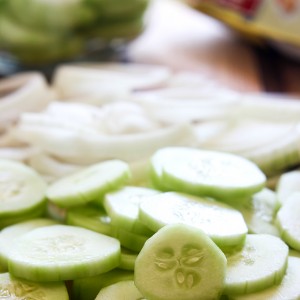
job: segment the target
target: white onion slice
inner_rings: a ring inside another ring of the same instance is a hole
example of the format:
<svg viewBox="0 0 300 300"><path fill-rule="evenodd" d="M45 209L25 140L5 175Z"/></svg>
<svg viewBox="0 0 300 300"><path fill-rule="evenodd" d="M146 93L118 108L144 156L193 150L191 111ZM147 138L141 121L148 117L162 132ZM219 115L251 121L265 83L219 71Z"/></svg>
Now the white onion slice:
<svg viewBox="0 0 300 300"><path fill-rule="evenodd" d="M39 111L45 107L54 98L54 94L48 85L42 74L35 72L28 73L23 73L9 77L0 81L0 128L5 129L18 119L21 113L27 111Z"/></svg>
<svg viewBox="0 0 300 300"><path fill-rule="evenodd" d="M171 71L166 67L154 65L131 64L111 63L98 63L100 64L70 65L63 65L56 70L53 81L53 86L64 100L68 100L93 104L97 105L112 101L126 98L129 94L135 90L140 90L152 88L165 84L171 75Z"/></svg>
<svg viewBox="0 0 300 300"><path fill-rule="evenodd" d="M176 88L166 88L152 91L136 93L130 97L131 100L142 105L151 117L161 122L168 124L173 124L183 122L194 122L228 118L235 114L238 108L240 101L240 95L231 91L225 90L208 90L197 88L178 87Z"/></svg>
<svg viewBox="0 0 300 300"><path fill-rule="evenodd" d="M38 150L36 148L32 147L2 147L4 148L0 148L0 159L5 159L14 160L18 161L25 162L37 153Z"/></svg>
<svg viewBox="0 0 300 300"><path fill-rule="evenodd" d="M83 167L73 164L68 164L58 160L44 153L38 153L30 158L28 162L29 165L33 168L39 173L50 178L57 179L62 177L73 173L80 170Z"/></svg>
<svg viewBox="0 0 300 300"><path fill-rule="evenodd" d="M267 120L277 122L283 122L300 121L300 99L293 97L285 95L275 94L262 93L252 94L244 94L239 109L239 116L242 118L251 118L256 119Z"/></svg>
<svg viewBox="0 0 300 300"><path fill-rule="evenodd" d="M167 127L148 132L115 136L111 135L92 135L80 134L64 128L55 128L24 124L21 122L16 130L16 134L20 140L24 141L32 145L39 147L44 151L59 158L65 162L83 165L94 163L102 160L116 158L130 162L148 157L161 147L173 145L194 145L195 141L193 129L190 124L181 124Z"/></svg>

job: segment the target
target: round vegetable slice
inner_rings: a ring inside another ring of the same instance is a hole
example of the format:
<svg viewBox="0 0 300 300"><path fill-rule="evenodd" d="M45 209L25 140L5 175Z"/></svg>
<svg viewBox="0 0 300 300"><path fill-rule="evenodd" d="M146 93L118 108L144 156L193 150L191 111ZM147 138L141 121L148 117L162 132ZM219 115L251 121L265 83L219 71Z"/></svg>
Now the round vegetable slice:
<svg viewBox="0 0 300 300"><path fill-rule="evenodd" d="M196 149L184 147L167 147L157 151L151 159L152 169L164 187L178 191L213 197L220 199L235 199L244 198L251 195L256 192L260 191L264 186L266 181L266 177L256 165L248 160L239 156L222 152Z"/></svg>
<svg viewBox="0 0 300 300"><path fill-rule="evenodd" d="M290 247L299 251L300 251L300 218L299 220L300 212L300 193L298 192L292 195L286 200L284 204L279 210L276 217L276 223L279 229L281 237Z"/></svg>
<svg viewBox="0 0 300 300"><path fill-rule="evenodd" d="M96 276L88 277L74 280L73 282L71 294L72 295L72 299L77 300L94 300L101 289L105 287L121 281L133 280L134 276L132 271L123 270L116 267L115 269ZM112 300L116 298L111 298Z"/></svg>
<svg viewBox="0 0 300 300"><path fill-rule="evenodd" d="M10 273L17 277L23 278L34 281L52 281L69 280L91 276L106 272L118 266L120 261L120 244L118 240L83 228L65 225L54 225L35 229L25 234L16 241L15 247L10 253L8 257L8 269Z"/></svg>
<svg viewBox="0 0 300 300"><path fill-rule="evenodd" d="M44 218L37 218L39 219L35 219L18 223L7 227L3 229L0 233L0 264L7 267L7 258L10 252L14 247L16 239L26 233L36 228L52 225L57 225L57 222L53 220Z"/></svg>
<svg viewBox="0 0 300 300"><path fill-rule="evenodd" d="M0 228L3 219L21 217L38 209L45 204L45 195L47 186L46 184L39 174L29 167L21 163L8 160L0 160L0 188L1 192L0 211Z"/></svg>
<svg viewBox="0 0 300 300"><path fill-rule="evenodd" d="M112 235L111 220L103 208L90 205L83 205L85 206L80 206L72 208L67 210L66 223L69 225L78 226L98 232L107 235Z"/></svg>
<svg viewBox="0 0 300 300"><path fill-rule="evenodd" d="M287 266L287 262L289 250L287 245L279 238L268 234L251 234L246 237L245 243L242 249L226 255L227 259L227 267L225 283L224 294L232 295L235 294L244 294L251 293L262 290L276 284L280 283L285 273Z"/></svg>
<svg viewBox="0 0 300 300"><path fill-rule="evenodd" d="M162 227L168 224L183 223L200 229L210 236L216 244L223 249L227 247L236 246L243 244L248 229L241 213L227 204L210 199L193 196L186 194L170 192L153 195L151 200L142 202L140 206L139 217L141 221L154 231L158 230Z"/></svg>
<svg viewBox="0 0 300 300"><path fill-rule="evenodd" d="M31 299L56 300L58 299L63 300L69 300L69 296L65 284L62 282L40 283L28 281L23 279L13 277L13 276L8 273L0 274L0 299L12 299L16 300Z"/></svg>
<svg viewBox="0 0 300 300"><path fill-rule="evenodd" d="M300 287L299 283L300 279L300 258L296 257L288 257L288 265L286 273L282 280L280 284L272 286L273 287L268 288L256 293L252 293L247 295L241 295L230 297L231 300L273 300L296 299L300 299Z"/></svg>
<svg viewBox="0 0 300 300"><path fill-rule="evenodd" d="M128 180L130 176L130 170L128 164L120 160L109 160L91 166L58 180L49 186L47 193L48 199L57 205L63 207L69 207L87 203L99 199L106 192L118 188Z"/></svg>
<svg viewBox="0 0 300 300"><path fill-rule="evenodd" d="M124 299L141 299L144 297L143 296L136 287L133 280L129 280L131 281L121 281L106 287L101 290L100 291L95 300L104 300L119 299L123 298Z"/></svg>
<svg viewBox="0 0 300 300"><path fill-rule="evenodd" d="M125 230L127 230L137 234L147 235L149 236L154 233L138 219L139 210L139 206L141 202L148 199L147 196L157 195L159 191L152 189L144 187L126 186L114 192L108 193L104 196L104 206L108 214L111 218L112 224Z"/></svg>
<svg viewBox="0 0 300 300"><path fill-rule="evenodd" d="M148 240L136 259L134 279L135 284L145 298L159 300L189 300L200 299L204 300L213 299L218 299L223 289L226 266L226 259L223 253L202 230L183 224L168 225L161 229Z"/></svg>

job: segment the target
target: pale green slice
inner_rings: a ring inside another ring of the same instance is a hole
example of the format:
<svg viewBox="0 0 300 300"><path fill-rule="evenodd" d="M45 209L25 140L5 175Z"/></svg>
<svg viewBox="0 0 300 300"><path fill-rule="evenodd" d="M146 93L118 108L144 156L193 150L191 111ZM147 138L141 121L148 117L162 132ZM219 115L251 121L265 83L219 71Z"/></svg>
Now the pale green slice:
<svg viewBox="0 0 300 300"><path fill-rule="evenodd" d="M184 224L173 224L165 226L161 229L150 238L148 240L136 259L134 274L134 278L135 284L142 294L145 299L162 300L196 300L194 299L208 300L219 299L223 289L226 269L226 259L224 254L208 236L200 229Z"/></svg>
<svg viewBox="0 0 300 300"><path fill-rule="evenodd" d="M86 205L80 206L68 209L66 214L66 223L69 225L78 226L98 232L107 235L112 235L112 231L111 220L104 209L100 207L96 207L88 204Z"/></svg>
<svg viewBox="0 0 300 300"><path fill-rule="evenodd" d="M47 186L45 182L39 174L29 167L19 162L0 159L0 191L1 195L0 208L0 228L3 219L18 217L21 217L27 213L30 213L45 203L45 195Z"/></svg>
<svg viewBox="0 0 300 300"><path fill-rule="evenodd" d="M16 239L26 233L36 228L59 224L55 221L50 219L42 218L38 218L40 219L35 219L15 224L7 227L0 232L0 263L3 267L7 268L7 258L14 247Z"/></svg>
<svg viewBox="0 0 300 300"><path fill-rule="evenodd" d="M276 219L276 223L279 229L281 238L292 248L296 250L300 251L300 192L293 194L287 199L282 207L278 211Z"/></svg>
<svg viewBox="0 0 300 300"><path fill-rule="evenodd" d="M95 300L103 300L122 299L130 299L135 300L144 299L142 294L140 292L136 287L133 280L129 280L131 281L121 281L106 287L101 290L100 291Z"/></svg>
<svg viewBox="0 0 300 300"><path fill-rule="evenodd" d="M235 206L242 214L249 229L249 233L262 234L271 234L276 236L280 236L278 229L274 223L276 214L278 209L278 204L276 194L275 192L265 187L263 190L259 192L254 194L251 198L240 203Z"/></svg>
<svg viewBox="0 0 300 300"><path fill-rule="evenodd" d="M112 230L112 235L119 240L122 246L129 249L133 251L139 252L142 248L149 237L149 235L143 235L134 233L120 227L113 227Z"/></svg>
<svg viewBox="0 0 300 300"><path fill-rule="evenodd" d="M186 194L174 192L167 192L152 196L152 200L142 202L140 206L139 217L144 224L154 231L158 230L167 224L182 223L201 229L212 238L215 243L222 248L237 246L243 244L248 229L241 213L237 210L224 203L216 201L206 198L193 196Z"/></svg>
<svg viewBox="0 0 300 300"><path fill-rule="evenodd" d="M291 171L283 173L279 178L276 188L277 198L280 205L284 205L286 201L293 193L300 192L300 170L293 170L295 171Z"/></svg>
<svg viewBox="0 0 300 300"><path fill-rule="evenodd" d="M300 284L299 286L300 278L300 258L296 257L291 257L291 255L288 259L288 265L286 273L282 280L280 284L265 289L259 292L246 295L235 296L228 298L231 300L296 300L300 299Z"/></svg>
<svg viewBox="0 0 300 300"><path fill-rule="evenodd" d="M105 287L121 281L133 280L134 276L132 271L123 270L116 268L100 275L73 280L73 283L71 293L71 300L94 300L101 289ZM115 298L111 298L111 300L118 300Z"/></svg>
<svg viewBox="0 0 300 300"><path fill-rule="evenodd" d="M159 193L159 191L144 187L126 186L114 192L108 193L104 196L104 206L107 212L111 219L112 224L125 230L138 234L146 235L150 236L154 233L138 219L139 210L139 206L142 201L147 201L148 197Z"/></svg>
<svg viewBox="0 0 300 300"><path fill-rule="evenodd" d="M138 254L138 252L122 247L121 250L121 256L120 261L119 268L125 270L129 270L133 271L134 269L135 262Z"/></svg>
<svg viewBox="0 0 300 300"><path fill-rule="evenodd" d="M288 254L289 250L287 245L278 237L266 234L251 234L246 237L245 243L242 249L231 253L226 253L227 261L227 269L226 274L224 294L230 295L251 293L256 292L280 283L286 271Z"/></svg>
<svg viewBox="0 0 300 300"><path fill-rule="evenodd" d="M127 182L130 176L130 170L128 164L120 160L110 160L98 163L79 171L74 174L62 178L50 185L47 191L47 196L49 200L62 207L69 207L76 206L90 202L94 200L99 200L104 193L118 188Z"/></svg>
<svg viewBox="0 0 300 300"><path fill-rule="evenodd" d="M34 282L14 277L8 273L0 274L0 299L7 300L65 300L69 300L69 297L66 286L63 282L56 282L46 283Z"/></svg>
<svg viewBox="0 0 300 300"><path fill-rule="evenodd" d="M169 147L158 150L151 159L152 169L155 174L155 181L160 181L160 185L169 189L199 195L213 197L222 200L229 199L231 202L235 199L245 198L261 190L265 185L266 181L266 177L260 169L252 162L242 157L232 154L221 152L181 147Z"/></svg>
<svg viewBox="0 0 300 300"><path fill-rule="evenodd" d="M8 257L8 269L10 273L17 277L23 278L34 281L52 281L69 280L91 276L106 272L118 266L120 261L120 244L118 240L93 231L78 227L65 225L53 225L32 230L22 236L16 241L14 249L10 253Z"/></svg>

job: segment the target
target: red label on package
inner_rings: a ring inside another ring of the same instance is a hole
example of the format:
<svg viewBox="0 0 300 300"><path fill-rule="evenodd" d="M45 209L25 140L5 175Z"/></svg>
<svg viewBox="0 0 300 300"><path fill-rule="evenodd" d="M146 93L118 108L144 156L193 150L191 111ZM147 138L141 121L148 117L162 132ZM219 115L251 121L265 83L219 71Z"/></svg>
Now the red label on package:
<svg viewBox="0 0 300 300"><path fill-rule="evenodd" d="M216 0L215 2L219 3L221 5L226 6L230 8L234 9L241 12L246 15L253 15L256 11L259 5L262 0Z"/></svg>

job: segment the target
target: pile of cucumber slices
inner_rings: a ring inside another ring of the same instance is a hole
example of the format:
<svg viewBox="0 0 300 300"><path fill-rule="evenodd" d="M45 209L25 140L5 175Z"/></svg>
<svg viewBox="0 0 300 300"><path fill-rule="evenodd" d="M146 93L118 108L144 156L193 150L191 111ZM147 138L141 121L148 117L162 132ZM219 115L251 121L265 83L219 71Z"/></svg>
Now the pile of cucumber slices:
<svg viewBox="0 0 300 300"><path fill-rule="evenodd" d="M144 21L143 17L148 5L148 0L131 0L129 1L115 0L6 0L0 0L0 49L7 52L18 61L25 65L38 65L55 63L76 58L90 50L89 44L109 44L111 40L120 39L127 41L136 37L144 28Z"/></svg>
<svg viewBox="0 0 300 300"><path fill-rule="evenodd" d="M300 171L287 172L280 176L275 191L266 187L267 177L253 162L239 155L212 150L206 150L180 146L172 146L159 149L147 161L147 179L143 185L132 185L136 181L128 163L118 159L111 159L94 164L47 184L35 170L23 163L4 159L0 161L0 187L1 191L0 212L0 299L86 300L130 299L160 300L206 300L211 299L250 300L300 300L300 237L299 230L300 192L299 186Z"/></svg>

